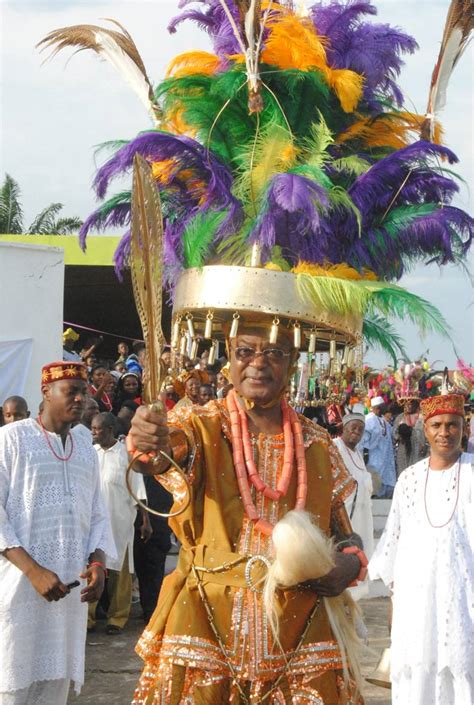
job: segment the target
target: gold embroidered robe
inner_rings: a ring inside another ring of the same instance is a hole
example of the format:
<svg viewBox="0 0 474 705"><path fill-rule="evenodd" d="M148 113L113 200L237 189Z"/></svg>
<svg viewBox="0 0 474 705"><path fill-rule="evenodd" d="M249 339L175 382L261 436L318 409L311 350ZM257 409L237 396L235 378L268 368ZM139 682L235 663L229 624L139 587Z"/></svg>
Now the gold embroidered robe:
<svg viewBox="0 0 474 705"><path fill-rule="evenodd" d="M136 648L146 663L132 705L244 705L273 688L264 705L341 705L353 702L342 681L340 653L330 627L323 603L319 605L300 648L296 648L317 599L312 591L297 589L280 592L280 646L275 644L264 614L260 594L249 587L259 575L257 561L249 583L245 578L245 562L226 571L215 573L200 573L203 588L214 617L214 622L226 650L225 657L212 630L191 566L219 567L226 562L235 562L237 555L271 557L271 538L256 532L244 513L233 465L229 415L225 400L217 400L203 407L186 408L169 414L170 426L185 431L189 451L196 454L188 476L192 484L192 501L186 512L169 523L182 545L176 570L165 578L156 610ZM331 511L353 492L354 484L327 432L301 416L308 475L307 510L315 516L320 527L329 534ZM282 471L284 447L283 435L272 436L250 435L259 474L269 486L275 487ZM254 497L260 516L274 523L296 504L296 471L292 479L287 495L276 503L257 493ZM166 487L167 479L165 473L157 478ZM232 682L236 676L239 682L241 691Z"/></svg>

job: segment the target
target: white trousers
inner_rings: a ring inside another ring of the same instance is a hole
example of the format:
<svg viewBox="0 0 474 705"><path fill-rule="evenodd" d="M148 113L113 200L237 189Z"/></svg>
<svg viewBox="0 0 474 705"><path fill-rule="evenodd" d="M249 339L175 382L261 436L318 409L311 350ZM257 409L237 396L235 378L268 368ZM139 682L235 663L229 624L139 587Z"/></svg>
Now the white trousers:
<svg viewBox="0 0 474 705"><path fill-rule="evenodd" d="M67 701L70 684L70 679L60 679L54 680L36 681L26 688L13 691L0 692L0 705L66 705Z"/></svg>

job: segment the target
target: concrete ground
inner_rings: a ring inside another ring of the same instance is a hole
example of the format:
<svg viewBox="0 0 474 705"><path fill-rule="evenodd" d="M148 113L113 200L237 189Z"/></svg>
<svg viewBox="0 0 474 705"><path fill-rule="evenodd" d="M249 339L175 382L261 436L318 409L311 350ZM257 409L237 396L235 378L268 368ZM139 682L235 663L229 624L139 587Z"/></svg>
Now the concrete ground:
<svg viewBox="0 0 474 705"><path fill-rule="evenodd" d="M104 622L98 622L97 632L88 635L86 651L86 664L85 685L80 696L70 695L67 705L130 705L133 691L141 670L141 662L134 652L134 646L143 628L143 624L139 615L138 607L134 605L131 618L124 632L118 636L106 636ZM362 600L361 604L369 634L369 646L372 651L367 653L363 663L364 676L370 674L378 662L383 649L389 645L387 624L388 600L385 596L369 600ZM390 705L390 691L379 687L366 684L365 697L365 705Z"/></svg>

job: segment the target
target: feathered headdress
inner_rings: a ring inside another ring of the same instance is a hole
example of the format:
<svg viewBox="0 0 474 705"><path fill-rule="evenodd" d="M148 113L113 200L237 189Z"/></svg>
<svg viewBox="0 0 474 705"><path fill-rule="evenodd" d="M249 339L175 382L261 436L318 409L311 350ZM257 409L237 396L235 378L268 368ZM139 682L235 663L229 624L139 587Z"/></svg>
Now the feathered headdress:
<svg viewBox="0 0 474 705"><path fill-rule="evenodd" d="M459 186L446 166L457 162L456 155L439 143L441 130L435 121L430 128L430 141L418 139L425 117L406 111L397 81L403 54L415 52L417 42L397 28L367 20L377 12L368 0L317 2L306 12L295 10L292 4L273 0L185 0L185 9L168 27L173 33L184 20L196 21L210 36L214 52L186 52L172 60L166 77L149 98L157 125L120 146L98 171L93 184L99 198L104 200L114 179L130 171L137 152L150 163L163 206L164 228L164 278L172 293L182 270L216 264L241 265L258 264L271 270L294 273L301 298L342 317L356 311L366 317L364 332L368 340L400 352L400 341L390 339L380 322L388 316L411 318L426 328L446 329L440 313L423 300L393 284L417 261L444 263L462 260L473 240L473 221L465 212L450 204ZM130 223L130 194L123 192L110 197L86 220L80 233L83 246L89 231ZM98 36L104 42L101 28L91 28L93 41L72 27L50 33L43 42L57 50L69 45L98 50ZM130 248L127 232L116 255L117 270L125 266ZM125 52L147 77L128 34L131 50Z"/></svg>

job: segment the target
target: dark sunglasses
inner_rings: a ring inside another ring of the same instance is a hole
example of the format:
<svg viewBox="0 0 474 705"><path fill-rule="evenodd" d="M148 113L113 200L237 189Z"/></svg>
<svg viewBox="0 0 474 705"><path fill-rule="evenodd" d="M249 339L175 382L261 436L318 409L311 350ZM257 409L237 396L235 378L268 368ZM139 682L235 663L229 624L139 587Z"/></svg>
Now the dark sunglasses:
<svg viewBox="0 0 474 705"><path fill-rule="evenodd" d="M287 352L279 348L267 348L261 351L257 351L253 348L244 346L239 346L233 349L235 357L239 362L252 362L257 356L262 355L267 362L281 362L285 358L290 356L290 352Z"/></svg>

